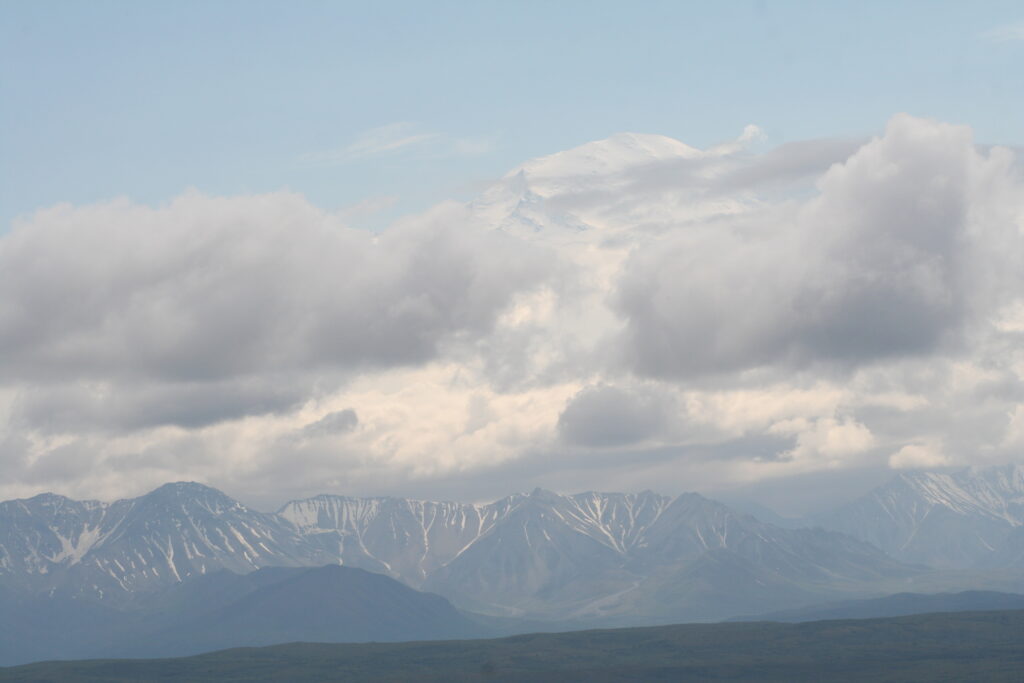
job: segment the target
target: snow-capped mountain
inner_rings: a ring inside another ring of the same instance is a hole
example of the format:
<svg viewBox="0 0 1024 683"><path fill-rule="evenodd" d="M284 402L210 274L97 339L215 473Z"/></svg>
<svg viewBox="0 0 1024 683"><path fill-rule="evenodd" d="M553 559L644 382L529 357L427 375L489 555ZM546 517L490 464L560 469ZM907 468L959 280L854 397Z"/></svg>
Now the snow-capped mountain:
<svg viewBox="0 0 1024 683"><path fill-rule="evenodd" d="M613 135L608 138L590 142L574 148L530 160L511 170L506 177L522 176L527 179L533 191L542 197L592 190L597 186L607 187L627 182L627 171L660 162L701 159L706 153L667 136L626 132Z"/></svg>
<svg viewBox="0 0 1024 683"><path fill-rule="evenodd" d="M818 520L824 527L846 533L876 545L897 558L943 568L961 568L1022 565L1024 557L1024 535L1020 532L1024 521L1024 468L1018 465L987 468L969 468L953 473L919 472L903 473L859 499Z"/></svg>
<svg viewBox="0 0 1024 683"><path fill-rule="evenodd" d="M667 579L661 576L713 552L755 565L759 570L793 583L826 584L839 579L863 582L907 571L873 547L842 535L818 531L779 529L693 493L671 498L648 492L636 494L588 493L566 496L538 489L527 495L514 495L485 506L390 499L359 499L325 496L289 503L279 513L327 553L335 552L343 562L383 571L416 587L437 592L468 608L508 615L591 616L628 610L636 595Z"/></svg>
<svg viewBox="0 0 1024 683"><path fill-rule="evenodd" d="M286 504L276 515L255 512L206 485L178 483L164 486L140 498L107 504L48 495L0 504L0 586L33 592L100 597L150 591L221 569L242 573L264 566L307 566L337 563L386 574L413 587L438 592L461 606L497 614L589 618L648 610L677 614L691 601L741 590L742 586L719 583L745 583L745 596L736 609L771 608L778 602L826 594L837 581L849 584L908 574L908 570L869 545L844 535L816 530L784 530L692 493L673 498L646 492L637 494L595 493L561 495L540 489L485 505L323 495ZM718 614L714 605L705 606L708 614Z"/></svg>
<svg viewBox="0 0 1024 683"><path fill-rule="evenodd" d="M279 518L288 522L311 543L338 562L388 574L417 587L434 571L449 561L490 530L506 510L502 504L480 505L387 498L357 498L341 496L321 495L313 498L287 503L278 513Z"/></svg>
<svg viewBox="0 0 1024 683"><path fill-rule="evenodd" d="M79 502L51 494L0 503L0 581L43 589L99 595L143 590L182 581L188 577L222 569L243 573L267 565L297 566L314 564L321 560L309 543L281 518L251 510L217 490L195 483L172 483L137 498L107 504L94 501Z"/></svg>
<svg viewBox="0 0 1024 683"><path fill-rule="evenodd" d="M703 186L731 167L734 149L716 148L701 151L666 136L634 133L620 133L581 146L530 160L516 167L467 205L483 226L529 237L532 241L564 248L586 247L615 252L669 229L677 229L698 218L705 220L750 209L747 201L707 192ZM585 258L587 254L576 251L575 258Z"/></svg>

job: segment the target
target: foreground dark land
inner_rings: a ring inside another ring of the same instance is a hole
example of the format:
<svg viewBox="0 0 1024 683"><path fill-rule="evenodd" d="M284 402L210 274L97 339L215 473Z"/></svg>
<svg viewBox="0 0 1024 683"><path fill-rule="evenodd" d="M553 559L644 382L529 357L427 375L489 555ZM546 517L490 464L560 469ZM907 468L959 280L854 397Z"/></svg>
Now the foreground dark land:
<svg viewBox="0 0 1024 683"><path fill-rule="evenodd" d="M828 621L788 624L762 622L672 626L526 635L490 640L372 644L297 644L229 650L179 659L54 662L0 669L0 680L7 681L394 681L610 681L637 680L852 681L952 681L957 680L1020 681L1024 672L1024 610L921 615L883 619Z"/></svg>

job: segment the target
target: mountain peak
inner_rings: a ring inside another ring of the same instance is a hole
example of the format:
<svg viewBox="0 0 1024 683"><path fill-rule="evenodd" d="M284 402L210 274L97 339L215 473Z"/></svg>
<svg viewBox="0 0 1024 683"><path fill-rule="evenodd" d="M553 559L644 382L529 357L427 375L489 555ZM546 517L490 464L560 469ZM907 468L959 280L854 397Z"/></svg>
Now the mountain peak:
<svg viewBox="0 0 1024 683"><path fill-rule="evenodd" d="M62 495L50 492L44 492L27 499L30 502L45 505L62 505L66 503L73 502L72 499Z"/></svg>
<svg viewBox="0 0 1024 683"><path fill-rule="evenodd" d="M847 533L876 545L899 559L945 568L963 569L981 565L998 558L1011 541L1011 532L1024 525L1024 471L1017 463L997 466L977 466L941 471L902 472L856 501L851 502L822 520L826 527Z"/></svg>
<svg viewBox="0 0 1024 683"><path fill-rule="evenodd" d="M207 485L196 482L179 481L165 484L139 498L139 502L162 505L196 505L211 512L219 513L225 510L242 507L240 503L221 491Z"/></svg>
<svg viewBox="0 0 1024 683"><path fill-rule="evenodd" d="M535 495L551 494L555 493L551 491L538 486L531 491L530 495Z"/></svg>
<svg viewBox="0 0 1024 683"><path fill-rule="evenodd" d="M948 471L916 471L899 473L893 483L902 483L923 492L955 493L957 497L978 498L979 489L989 489L1003 493L1024 493L1024 469L1016 462L1000 465L974 466Z"/></svg>
<svg viewBox="0 0 1024 683"><path fill-rule="evenodd" d="M561 500L562 496L555 492L538 487L529 494L529 498L536 501L547 502L554 502Z"/></svg>
<svg viewBox="0 0 1024 683"><path fill-rule="evenodd" d="M522 178L533 192L543 196L590 189L596 180L613 177L632 168L658 162L700 158L704 153L673 138L660 135L625 132L615 134L605 139L589 142L574 148L530 160L515 168L506 175L506 179Z"/></svg>
<svg viewBox="0 0 1024 683"><path fill-rule="evenodd" d="M207 496L212 495L227 497L225 494L217 489L201 483L192 481L180 481L176 482L170 482L162 485L145 495L146 496L155 496L166 497L170 496L181 497L186 497L203 495Z"/></svg>

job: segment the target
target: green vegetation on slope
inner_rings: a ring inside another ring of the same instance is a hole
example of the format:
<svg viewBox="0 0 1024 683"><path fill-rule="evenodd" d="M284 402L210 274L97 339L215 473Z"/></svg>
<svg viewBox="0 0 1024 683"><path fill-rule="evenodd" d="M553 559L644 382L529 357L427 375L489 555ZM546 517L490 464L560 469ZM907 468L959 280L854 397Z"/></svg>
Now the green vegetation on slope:
<svg viewBox="0 0 1024 683"><path fill-rule="evenodd" d="M921 615L884 619L812 622L799 624L751 623L685 625L515 636L503 639L385 644L296 644L226 651L178 659L146 660L104 660L42 663L0 670L0 681L38 682L251 681L552 681L677 681L681 680L814 681L959 681L964 680L1019 681L1024 671L1024 610Z"/></svg>

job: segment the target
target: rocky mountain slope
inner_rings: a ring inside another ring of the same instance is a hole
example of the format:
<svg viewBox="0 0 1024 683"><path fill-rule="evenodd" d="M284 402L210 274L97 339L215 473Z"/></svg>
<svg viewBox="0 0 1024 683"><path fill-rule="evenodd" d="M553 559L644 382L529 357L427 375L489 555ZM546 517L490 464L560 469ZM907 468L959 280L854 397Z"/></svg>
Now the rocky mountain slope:
<svg viewBox="0 0 1024 683"><path fill-rule="evenodd" d="M263 566L303 566L326 563L302 535L281 518L251 510L217 490L195 483L174 483L163 486L143 496L108 504L95 501L75 501L51 494L0 503L0 582L38 592L47 591L103 597L153 589L216 570L247 572Z"/></svg>
<svg viewBox="0 0 1024 683"><path fill-rule="evenodd" d="M942 568L968 568L1024 566L1024 470L1018 464L991 468L971 468L949 473L919 471L904 473L859 499L815 521L826 528L843 532L873 544L900 560Z"/></svg>

